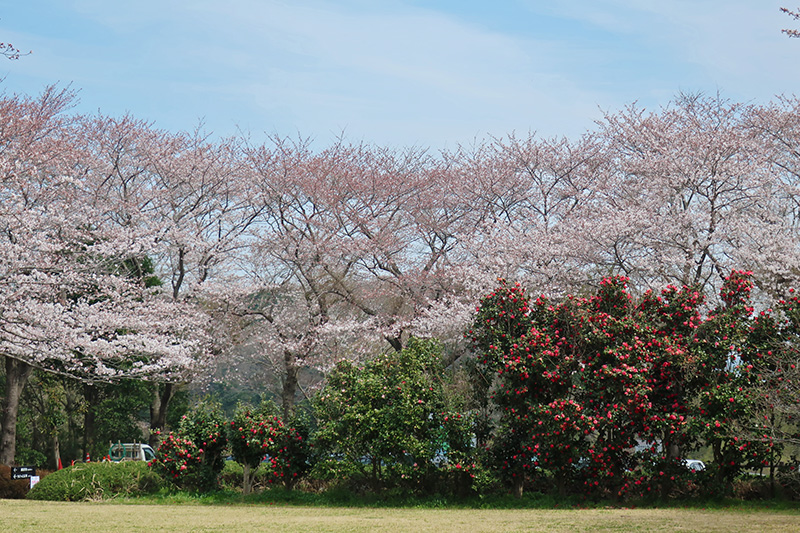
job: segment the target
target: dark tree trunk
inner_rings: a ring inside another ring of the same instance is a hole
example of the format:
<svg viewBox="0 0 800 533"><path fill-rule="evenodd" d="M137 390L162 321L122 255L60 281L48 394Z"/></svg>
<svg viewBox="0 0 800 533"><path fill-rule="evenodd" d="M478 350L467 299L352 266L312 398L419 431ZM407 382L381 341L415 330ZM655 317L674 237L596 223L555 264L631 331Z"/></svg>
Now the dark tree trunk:
<svg viewBox="0 0 800 533"><path fill-rule="evenodd" d="M17 418L20 398L25 385L32 371L33 367L22 361L6 356L5 366L6 372L6 390L3 408L2 430L0 434L0 464L15 465Z"/></svg>
<svg viewBox="0 0 800 533"><path fill-rule="evenodd" d="M385 336L385 338L393 349L397 352L401 352L403 348L402 341L402 333L396 336Z"/></svg>
<svg viewBox="0 0 800 533"><path fill-rule="evenodd" d="M524 486L524 477L522 474L518 474L514 479L513 484L513 495L517 498L522 498L523 494Z"/></svg>
<svg viewBox="0 0 800 533"><path fill-rule="evenodd" d="M677 443L671 442L667 438L663 439L667 462L676 459L680 459L681 455L681 451L680 447ZM672 492L674 487L674 484L669 476L664 476L661 486L661 495L662 499L667 500Z"/></svg>
<svg viewBox="0 0 800 533"><path fill-rule="evenodd" d="M150 435L147 443L156 450L160 442L160 438L158 432L164 429L166 425L167 410L170 401L175 391L175 384L171 383L164 383L163 390L159 384L154 384L154 392L153 401L150 411Z"/></svg>
<svg viewBox="0 0 800 533"><path fill-rule="evenodd" d="M52 441L53 463L53 469L55 470L59 469L60 459L60 443L58 433L58 428L52 428Z"/></svg>
<svg viewBox="0 0 800 533"><path fill-rule="evenodd" d="M95 437L96 407L98 402L99 394L97 387L92 384L84 384L84 396L87 406L84 416L84 423L83 434L82 451L84 460L93 450L95 443Z"/></svg>

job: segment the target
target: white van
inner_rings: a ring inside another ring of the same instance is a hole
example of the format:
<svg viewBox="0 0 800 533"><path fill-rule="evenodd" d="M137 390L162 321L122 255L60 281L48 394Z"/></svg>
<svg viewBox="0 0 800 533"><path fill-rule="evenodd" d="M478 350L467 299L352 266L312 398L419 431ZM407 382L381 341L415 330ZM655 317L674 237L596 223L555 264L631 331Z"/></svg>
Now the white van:
<svg viewBox="0 0 800 533"><path fill-rule="evenodd" d="M685 467L691 471L695 472L699 472L705 470L705 465L703 461L691 459L684 459L683 462Z"/></svg>
<svg viewBox="0 0 800 533"><path fill-rule="evenodd" d="M109 448L108 457L111 462L129 461L149 461L155 458L155 451L149 445L140 443L112 443Z"/></svg>

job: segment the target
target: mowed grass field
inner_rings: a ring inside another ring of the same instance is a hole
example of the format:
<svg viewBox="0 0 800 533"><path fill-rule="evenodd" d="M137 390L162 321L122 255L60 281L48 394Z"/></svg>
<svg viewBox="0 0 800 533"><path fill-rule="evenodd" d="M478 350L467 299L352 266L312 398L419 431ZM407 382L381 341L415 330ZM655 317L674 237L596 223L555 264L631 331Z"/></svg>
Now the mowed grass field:
<svg viewBox="0 0 800 533"><path fill-rule="evenodd" d="M15 532L44 531L107 532L150 531L259 531L316 532L320 531L381 532L491 532L536 531L559 532L590 531L631 531L766 532L800 532L800 512L756 510L637 509L499 510L468 510L341 508L263 505L242 505L232 506L41 502L21 500L0 500L0 523L3 531Z"/></svg>

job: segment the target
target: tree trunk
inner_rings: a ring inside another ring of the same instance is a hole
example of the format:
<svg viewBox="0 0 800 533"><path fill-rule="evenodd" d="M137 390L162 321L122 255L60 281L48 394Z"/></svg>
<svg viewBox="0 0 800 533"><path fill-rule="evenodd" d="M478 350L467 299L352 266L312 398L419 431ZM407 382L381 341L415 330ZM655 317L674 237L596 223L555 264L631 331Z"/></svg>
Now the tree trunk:
<svg viewBox="0 0 800 533"><path fill-rule="evenodd" d="M25 385L32 371L33 367L22 361L6 356L5 366L6 372L6 390L3 408L2 430L0 434L0 463L11 466L15 464L17 418L20 398Z"/></svg>
<svg viewBox="0 0 800 533"><path fill-rule="evenodd" d="M60 460L60 445L58 433L58 428L53 428L52 439L52 448L54 463L53 469L58 471Z"/></svg>
<svg viewBox="0 0 800 533"><path fill-rule="evenodd" d="M671 442L666 438L662 440L665 449L667 462L674 460L680 459L681 455L681 451L680 447L677 443ZM661 498L668 501L670 495L673 491L674 485L669 476L664 476L661 485Z"/></svg>
<svg viewBox="0 0 800 533"><path fill-rule="evenodd" d="M251 468L249 464L246 462L243 466L243 495L249 495L252 490L252 483Z"/></svg>
<svg viewBox="0 0 800 533"><path fill-rule="evenodd" d="M524 476L520 474L514 477L513 486L513 495L517 498L522 498L523 494L524 484Z"/></svg>
<svg viewBox="0 0 800 533"><path fill-rule="evenodd" d="M776 489L775 476L775 447L770 445L769 464L770 495L771 498L775 498ZM775 413L773 409L770 414L770 427L771 433L774 437L775 425Z"/></svg>
<svg viewBox="0 0 800 533"><path fill-rule="evenodd" d="M286 423L290 419L294 411L295 398L298 386L298 369L294 355L288 350L284 350L284 366L286 374L283 385L282 396L282 405L283 419Z"/></svg>
<svg viewBox="0 0 800 533"><path fill-rule="evenodd" d="M380 459L374 455L371 459L372 473L372 480L373 490L375 491L379 490L380 486Z"/></svg>
<svg viewBox="0 0 800 533"><path fill-rule="evenodd" d="M156 450L160 442L160 438L158 432L164 429L166 425L167 410L170 401L175 391L175 385L172 383L165 383L162 391L160 384L154 384L154 392L153 401L150 411L150 432L148 444Z"/></svg>
<svg viewBox="0 0 800 533"><path fill-rule="evenodd" d="M84 384L84 398L87 405L84 416L83 440L82 445L83 460L92 452L95 442L95 429L96 415L95 408L97 404L99 395L97 387L92 384Z"/></svg>
<svg viewBox="0 0 800 533"><path fill-rule="evenodd" d="M402 332L396 336L391 336L387 335L384 337L390 345L396 352L400 352L403 348L402 341Z"/></svg>

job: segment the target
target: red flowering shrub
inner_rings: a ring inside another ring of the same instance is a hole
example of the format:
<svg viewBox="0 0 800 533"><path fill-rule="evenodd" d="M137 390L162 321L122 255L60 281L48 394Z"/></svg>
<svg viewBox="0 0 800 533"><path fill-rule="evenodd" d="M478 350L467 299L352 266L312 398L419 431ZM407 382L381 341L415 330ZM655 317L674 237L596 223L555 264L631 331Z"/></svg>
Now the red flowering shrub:
<svg viewBox="0 0 800 533"><path fill-rule="evenodd" d="M180 487L192 490L205 491L216 489L218 476L224 466L224 460L222 456L227 444L223 429L224 423L221 407L215 402L206 400L199 403L182 418L176 434L171 433L159 447L155 458L151 463L162 475Z"/></svg>
<svg viewBox="0 0 800 533"><path fill-rule="evenodd" d="M788 380L787 371L770 358L773 352L797 345L797 328L789 325L800 307L781 300L781 322L769 310L753 320L751 272L734 271L726 280L720 295L723 305L702 317L703 295L695 288L669 286L659 293L647 292L638 303L627 291L627 278L619 277L603 279L596 294L588 298L570 297L555 305L543 298L530 301L521 287L501 281L500 287L482 300L470 333L485 383L494 383L489 396L498 413L491 444L497 469L519 495L526 479L549 478L562 494L582 484L587 495L619 497L659 493L663 496L694 493L706 477L728 488L734 476L746 468L763 464L777 450L755 415L757 405L769 405L763 387L773 391ZM714 456L712 476L689 473L681 460L700 445L709 445Z"/></svg>
<svg viewBox="0 0 800 533"><path fill-rule="evenodd" d="M259 466L269 468L268 483L279 482L289 489L306 473L309 467L310 449L306 432L294 427L286 426L280 418L269 414L269 407L263 407L257 411L249 407L240 405L227 427L228 438L234 459L244 466L244 489L246 494L250 492L252 471Z"/></svg>
<svg viewBox="0 0 800 533"><path fill-rule="evenodd" d="M309 471L309 462L311 449L307 433L298 428L284 425L276 416L272 421L272 430L274 434L270 448L268 462L271 472L270 482L282 483L287 489L291 490L297 481Z"/></svg>
<svg viewBox="0 0 800 533"><path fill-rule="evenodd" d="M157 451L156 458L150 461L149 465L166 479L171 481L177 486L191 490L200 490L204 488L207 482L203 470L203 450L199 448L190 440L170 433L162 442Z"/></svg>

